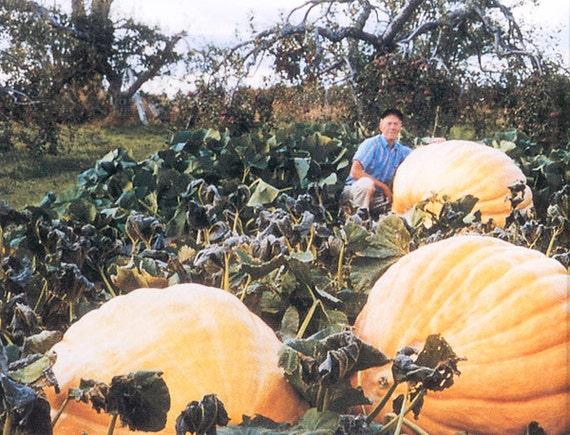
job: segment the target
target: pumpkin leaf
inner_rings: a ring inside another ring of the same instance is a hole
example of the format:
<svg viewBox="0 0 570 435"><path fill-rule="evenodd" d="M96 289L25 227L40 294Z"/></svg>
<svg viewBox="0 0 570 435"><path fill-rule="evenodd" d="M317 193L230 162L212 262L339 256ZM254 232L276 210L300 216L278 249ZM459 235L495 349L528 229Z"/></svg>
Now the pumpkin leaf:
<svg viewBox="0 0 570 435"><path fill-rule="evenodd" d="M118 413L122 423L132 430L149 431L160 431L166 426L166 419L167 413L170 408L170 396L168 388L162 377L162 372L152 371L131 372L127 375L114 376L111 382L107 396L108 412L112 414Z"/></svg>
<svg viewBox="0 0 570 435"><path fill-rule="evenodd" d="M337 427L337 422L339 417L338 413L330 411L319 411L315 408L311 408L304 415L296 427L303 429L308 432L311 431L334 431Z"/></svg>
<svg viewBox="0 0 570 435"><path fill-rule="evenodd" d="M284 368L285 376L299 393L313 406L319 411L345 412L353 406L370 403L360 388L353 388L350 382L351 375L363 369L387 364L391 360L378 350L362 341L351 332L346 330L339 332L333 327L318 333L306 339L290 339L285 342L280 354L279 365Z"/></svg>
<svg viewBox="0 0 570 435"><path fill-rule="evenodd" d="M376 434L381 434L382 425L370 421L365 415L358 414L356 415L341 415L338 419L338 426L335 433L338 434L363 434L371 435Z"/></svg>
<svg viewBox="0 0 570 435"><path fill-rule="evenodd" d="M311 163L311 158L306 158L294 157L294 164L299 180L300 185L304 187L308 184L306 177L309 171Z"/></svg>
<svg viewBox="0 0 570 435"><path fill-rule="evenodd" d="M4 374L0 374L0 385L5 409L4 413L8 413L11 418L4 417L12 424L4 427L4 432L12 434L44 434L49 435L53 434L50 416L50 404L46 399L38 395L35 390L26 385L20 384L12 380Z"/></svg>
<svg viewBox="0 0 570 435"><path fill-rule="evenodd" d="M410 387L409 398L411 405L410 409L417 420L421 412L424 402L426 390L439 391L450 387L454 384L453 376L461 374L457 368L457 362L463 359L457 357L445 339L440 334L433 334L427 338L423 349L414 360L417 350L411 347L407 346L398 351L392 367L392 372L395 383L408 382ZM400 394L393 401L392 406L394 414L399 414L407 398L405 394Z"/></svg>
<svg viewBox="0 0 570 435"><path fill-rule="evenodd" d="M351 246L351 239L347 245L347 249L353 250L355 256L351 265L350 278L356 291L367 292L388 267L410 251L412 237L402 218L395 215L387 215L380 218L374 232L367 231L361 226L353 224L349 227L357 245ZM360 238L365 235L365 244Z"/></svg>
<svg viewBox="0 0 570 435"><path fill-rule="evenodd" d="M161 377L162 373L154 371L139 371L113 377L110 386L100 381L81 379L79 387L70 389L68 393L69 397L86 403L91 402L92 406L98 413L102 411L112 415L119 415L122 424L127 425L131 430L156 431L162 430L166 424L166 416L170 406L170 398L169 391L164 381Z"/></svg>
<svg viewBox="0 0 570 435"><path fill-rule="evenodd" d="M269 204L275 200L279 193L279 189L260 179L259 179L255 188L255 190L249 199L247 205L253 207L259 205Z"/></svg>
<svg viewBox="0 0 570 435"><path fill-rule="evenodd" d="M32 385L43 379L46 375L51 373L51 369L56 359L56 355L52 352L48 352L45 354L34 354L10 364L8 375L12 380L21 384Z"/></svg>
<svg viewBox="0 0 570 435"><path fill-rule="evenodd" d="M527 435L547 435L547 432L540 426L538 422L534 421L532 421L527 425L526 434Z"/></svg>
<svg viewBox="0 0 570 435"><path fill-rule="evenodd" d="M177 435L183 435L187 433L202 435L216 435L216 426L226 426L230 419L221 400L214 394L207 394L199 401L191 401L176 419L176 431Z"/></svg>
<svg viewBox="0 0 570 435"><path fill-rule="evenodd" d="M217 431L217 435L274 435L282 433L285 434L291 433L292 429L291 424L287 423L278 423L268 418L261 415L256 415L252 417L243 415L243 420L239 425L235 425L220 427Z"/></svg>
<svg viewBox="0 0 570 435"><path fill-rule="evenodd" d="M458 362L466 359L462 357L458 357L445 339L439 334L429 335L423 349L416 360L416 364L434 369L434 373L422 380L425 388L434 391L439 391L450 387L454 384L453 375L459 376L461 373L456 366Z"/></svg>
<svg viewBox="0 0 570 435"><path fill-rule="evenodd" d="M440 391L450 387L454 384L453 375L461 375L457 367L457 363L465 358L458 358L452 348L442 336L438 334L428 336L426 340L424 347L415 360L414 357L418 352L413 348L409 347L404 347L398 351L392 368L392 372L395 382L409 382L417 389Z"/></svg>
<svg viewBox="0 0 570 435"><path fill-rule="evenodd" d="M20 382L11 378L8 363L8 354L5 346L0 343L0 394L2 398L4 418L4 432L18 434L28 433L32 434L39 433L52 434L50 414L50 405L44 397L39 395L36 390L29 385ZM38 369L41 365L47 371L51 370L52 361L51 359L45 364L45 360L40 355L36 355L30 363L29 359L24 359L24 365L28 366L37 361L42 361L27 373L29 375L33 372L32 376L23 376L31 379L25 379L30 384L37 383L38 378L44 378L44 370Z"/></svg>

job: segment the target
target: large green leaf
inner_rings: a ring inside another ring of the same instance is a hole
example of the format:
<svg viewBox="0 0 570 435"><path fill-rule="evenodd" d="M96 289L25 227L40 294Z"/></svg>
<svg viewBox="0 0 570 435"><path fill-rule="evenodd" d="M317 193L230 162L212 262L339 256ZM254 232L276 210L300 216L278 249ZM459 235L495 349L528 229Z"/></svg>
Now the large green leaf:
<svg viewBox="0 0 570 435"><path fill-rule="evenodd" d="M256 183L255 189L249 200L247 205L251 207L268 204L272 203L276 198L280 191L280 190L260 179Z"/></svg>
<svg viewBox="0 0 570 435"><path fill-rule="evenodd" d="M403 220L398 216L390 214L380 218L373 233L366 232L362 227L354 224L349 227L353 245L348 245L355 253L351 266L350 279L354 289L359 292L368 292L372 286L385 271L391 265L410 251L412 237Z"/></svg>
<svg viewBox="0 0 570 435"><path fill-rule="evenodd" d="M306 339L290 339L285 341L280 353L279 364L284 370L286 377L297 392L319 411L332 411L338 413L344 413L354 406L370 403L360 388L353 388L351 384L351 376L358 371L388 364L391 360L377 349L363 342L349 331L342 330L337 326L320 332Z"/></svg>

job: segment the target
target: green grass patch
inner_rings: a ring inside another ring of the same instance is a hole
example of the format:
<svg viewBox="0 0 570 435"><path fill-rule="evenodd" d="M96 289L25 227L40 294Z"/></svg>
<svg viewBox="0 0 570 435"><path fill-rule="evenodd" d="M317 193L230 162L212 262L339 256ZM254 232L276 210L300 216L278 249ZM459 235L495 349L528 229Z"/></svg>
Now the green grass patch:
<svg viewBox="0 0 570 435"><path fill-rule="evenodd" d="M108 152L118 148L128 149L136 160L143 160L158 151L167 147L171 134L165 127L157 125L120 127L116 126L87 125L80 127L63 127L60 133L60 147L57 155L42 154L38 156L31 154L24 144L17 144L12 150L2 152L2 165L0 165L0 198L13 208L19 211L29 205L37 205L48 192L61 192L77 183L78 175L85 170L93 167L96 162Z"/></svg>

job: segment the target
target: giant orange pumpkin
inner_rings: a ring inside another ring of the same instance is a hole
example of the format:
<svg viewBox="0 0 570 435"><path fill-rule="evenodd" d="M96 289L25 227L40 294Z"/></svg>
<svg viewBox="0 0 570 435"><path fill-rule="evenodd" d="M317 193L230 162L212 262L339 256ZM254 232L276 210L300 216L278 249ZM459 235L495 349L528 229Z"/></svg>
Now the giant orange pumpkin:
<svg viewBox="0 0 570 435"><path fill-rule="evenodd" d="M465 430L470 434L524 434L526 425L535 419L550 435L570 433L568 409L570 398L568 363L569 359L569 275L561 264L537 251L517 246L491 237L462 235L424 246L408 254L388 269L371 290L366 304L355 322L355 333L390 356L394 356L397 350L408 345L421 349L428 335L441 333L458 356L468 358L457 365L461 373L451 388L437 393L429 392L417 423L430 433L443 435ZM392 380L389 369L377 368L361 372L364 392L376 402L383 396L386 390L377 383L382 379Z"/></svg>
<svg viewBox="0 0 570 435"><path fill-rule="evenodd" d="M393 184L393 200L392 211L403 216L412 209L415 205L434 196L440 199L447 197L453 202L469 194L478 198L475 209L480 211L484 222L492 219L497 225L504 226L506 217L510 214L512 207L507 198L512 195L509 186L519 183L526 183L526 177L512 159L500 150L479 143L468 141L453 140L439 143L434 143L414 149L399 167L396 173ZM525 186L523 200L517 208L526 209L532 207L532 193L529 187ZM435 202L433 212L439 213Z"/></svg>
<svg viewBox="0 0 570 435"><path fill-rule="evenodd" d="M78 387L81 378L110 383L113 376L141 370L159 370L170 391L171 405L165 429L159 433L175 434L175 420L189 402L201 400L205 395L215 393L224 404L230 418L230 425L242 422L242 415L263 415L279 422L295 422L305 409L304 404L286 381L277 363L281 343L271 329L234 296L226 291L194 284L182 284L165 289L139 289L113 299L86 315L68 329L61 342L52 347L58 357L53 369L62 390L58 396L49 388L47 395L53 410L58 409L70 388ZM54 429L54 433L69 435L81 434L83 430L90 434L104 434L111 418L105 414L98 414L87 404L70 401ZM115 433L134 433L126 428L116 428Z"/></svg>

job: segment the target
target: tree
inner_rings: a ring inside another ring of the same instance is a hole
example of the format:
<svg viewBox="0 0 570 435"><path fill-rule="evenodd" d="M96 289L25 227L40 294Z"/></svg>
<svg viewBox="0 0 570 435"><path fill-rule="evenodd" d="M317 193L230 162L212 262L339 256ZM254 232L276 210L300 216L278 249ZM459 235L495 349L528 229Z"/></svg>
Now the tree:
<svg viewBox="0 0 570 435"><path fill-rule="evenodd" d="M514 67L519 77L542 73L542 61L519 26L510 9L499 0L445 1L436 0L308 0L284 16L279 24L257 33L233 47L247 62L255 63L271 55L275 70L283 79L295 84L317 81L330 84L346 80L352 87L357 104L354 113L369 125L376 122L376 115L383 105L396 104L417 117L421 113L430 114L417 120L419 124L432 129L448 115L457 114L458 97L473 83L481 84L499 80L504 69Z"/></svg>
<svg viewBox="0 0 570 435"><path fill-rule="evenodd" d="M81 121L93 117L93 111L98 107L102 116L107 115L107 110L103 105L105 101L111 103L118 118L128 118L132 98L147 81L161 74L168 74L167 67L178 61L182 56L176 51L176 44L184 36L183 32L169 37L156 28L152 28L129 19L113 22L110 13L112 0L92 0L87 8L85 0L72 0L71 15L67 14L56 8L46 8L32 0L5 0L0 5L0 39L3 43L3 49L0 53L0 66L5 75L4 79L2 104L5 117L26 120L26 116L53 136L58 121ZM57 140L52 138L51 149Z"/></svg>

